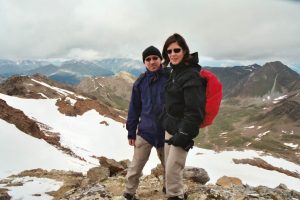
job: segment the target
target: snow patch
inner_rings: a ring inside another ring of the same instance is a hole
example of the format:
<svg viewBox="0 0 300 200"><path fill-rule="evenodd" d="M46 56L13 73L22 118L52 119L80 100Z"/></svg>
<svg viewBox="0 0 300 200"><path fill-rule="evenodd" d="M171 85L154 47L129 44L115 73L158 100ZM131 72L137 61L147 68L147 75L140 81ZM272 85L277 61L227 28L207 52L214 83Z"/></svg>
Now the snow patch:
<svg viewBox="0 0 300 200"><path fill-rule="evenodd" d="M229 132L223 132L219 134L220 136L225 135Z"/></svg>
<svg viewBox="0 0 300 200"><path fill-rule="evenodd" d="M28 169L40 168L47 169L61 169L85 172L90 168L95 166L99 166L99 161L91 156L103 156L117 160L132 159L133 149L127 142L127 132L123 124L101 115L93 110L87 112L81 116L74 117L66 116L57 111L56 100L52 99L23 99L0 94L0 98L5 100L11 106L20 109L29 117L34 117L38 121L53 128L51 131L59 133L63 145L68 147L78 155L87 160L87 162L82 161L67 155L53 147L44 141L32 137L18 130L15 126L4 121L0 120L0 145L1 149L0 154L0 178ZM187 158L186 166L200 167L206 170L210 178L209 183L215 183L217 179L223 176L232 176L241 179L243 183L253 186L263 185L273 188L277 186L281 183L286 184L288 188L292 189L299 190L300 180L275 171L270 171L250 165L234 164L232 159L247 159L260 158L275 166L283 168L292 171L300 171L300 166L285 160L275 158L271 156L262 156L261 152L251 150L243 151L231 151L217 152L210 150L195 147L189 151ZM159 163L155 150L153 149L143 172L145 174L149 174L154 167ZM104 120L108 122L111 126L104 126L98 123Z"/></svg>
<svg viewBox="0 0 300 200"><path fill-rule="evenodd" d="M284 96L280 96L280 97L274 99L273 102L275 104L279 103L280 101L287 98L289 96L285 95Z"/></svg>
<svg viewBox="0 0 300 200"><path fill-rule="evenodd" d="M50 179L45 178L27 177L23 177L21 178L17 178L13 180L13 184L19 182L23 183L23 186L16 186L8 187L4 185L0 185L1 187L9 189L8 193L12 198L12 199L33 200L38 199L49 200L53 199L53 197L45 193L48 192L52 191L56 191L61 187L62 187L63 183ZM35 194L39 194L41 196L32 196Z"/></svg>
<svg viewBox="0 0 300 200"><path fill-rule="evenodd" d="M61 95L64 96L73 95L81 99L86 99L86 98L80 95L76 95L75 93L64 89L49 85L49 84L36 80L32 78L31 80L39 84L51 89L55 91Z"/></svg>
<svg viewBox="0 0 300 200"><path fill-rule="evenodd" d="M285 95L284 96L280 96L280 97L274 99L274 101L279 101L287 98L289 96Z"/></svg>
<svg viewBox="0 0 300 200"><path fill-rule="evenodd" d="M117 116L120 118L125 120L128 119L120 115Z"/></svg>
<svg viewBox="0 0 300 200"><path fill-rule="evenodd" d="M21 171L38 168L42 168L48 170L54 169L65 170L70 170L82 172L86 172L90 168L95 166L82 161L65 154L54 147L50 145L44 140L35 138L22 132L13 125L1 119L0 120L0 144L1 148L0 155L0 164L1 168L0 173L0 179L4 178L10 175L20 173Z"/></svg>
<svg viewBox="0 0 300 200"><path fill-rule="evenodd" d="M46 95L42 93L37 93L39 94L43 97L47 99L49 99Z"/></svg>
<svg viewBox="0 0 300 200"><path fill-rule="evenodd" d="M258 134L259 139L260 138L266 135L266 134L270 132L270 130L269 129L268 131Z"/></svg>
<svg viewBox="0 0 300 200"><path fill-rule="evenodd" d="M188 155L187 162L186 166L195 166L203 168L206 170L210 178L209 183L215 184L218 179L223 176L229 176L236 177L242 180L243 184L248 184L252 186L264 185L271 188L277 187L281 183L286 184L288 188L292 189L299 190L300 179L288 176L279 172L266 170L255 166L240 164L235 164L232 160L233 158L238 159L247 159L260 158L264 160L270 164L274 166L293 171L300 172L300 166L298 165L282 159L275 158L271 156L263 156L261 152L251 150L239 151L225 151L218 153L214 151L205 149L201 149L196 147L190 150Z"/></svg>
<svg viewBox="0 0 300 200"><path fill-rule="evenodd" d="M74 106L77 101L78 100L73 99L69 97L67 97L66 100L69 101L72 106Z"/></svg>
<svg viewBox="0 0 300 200"><path fill-rule="evenodd" d="M69 94L74 95L74 93L70 91L65 90L57 87L52 86L40 81L34 80L36 79L30 79L33 81L39 84L51 89L56 91L58 93L64 96L71 95Z"/></svg>
<svg viewBox="0 0 300 200"><path fill-rule="evenodd" d="M298 144L288 143L284 143L284 145L288 146L295 149L298 147Z"/></svg>

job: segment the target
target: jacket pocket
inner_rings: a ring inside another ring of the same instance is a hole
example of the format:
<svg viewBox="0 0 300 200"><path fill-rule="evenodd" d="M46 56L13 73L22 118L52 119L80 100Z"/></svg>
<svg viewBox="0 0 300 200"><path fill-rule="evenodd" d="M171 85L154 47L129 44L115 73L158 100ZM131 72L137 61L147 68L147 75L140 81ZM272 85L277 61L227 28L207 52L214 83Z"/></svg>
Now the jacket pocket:
<svg viewBox="0 0 300 200"><path fill-rule="evenodd" d="M178 126L180 121L181 120L176 118L172 116L171 116L168 114L167 114L164 121L164 126L163 126L167 132L168 132L173 135L177 133L178 131Z"/></svg>

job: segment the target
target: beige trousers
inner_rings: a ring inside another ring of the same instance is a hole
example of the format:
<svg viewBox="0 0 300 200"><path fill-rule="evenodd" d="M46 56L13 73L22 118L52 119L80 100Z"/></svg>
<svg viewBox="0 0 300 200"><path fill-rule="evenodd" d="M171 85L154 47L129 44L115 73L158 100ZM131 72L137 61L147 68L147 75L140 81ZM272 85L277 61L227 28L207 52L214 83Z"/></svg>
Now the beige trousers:
<svg viewBox="0 0 300 200"><path fill-rule="evenodd" d="M135 143L133 159L128 169L128 171L126 177L126 181L125 192L131 194L135 194L139 184L139 178L141 177L143 168L148 160L153 146L151 145L141 137L142 136L137 135ZM164 167L164 148L162 147L160 148L156 148L158 157L160 160L163 167Z"/></svg>
<svg viewBox="0 0 300 200"><path fill-rule="evenodd" d="M185 165L187 155L187 151L186 151L180 147L178 147L165 143L165 162L166 184L166 189L167 197L171 197L178 196L178 197L183 199L184 197L183 173L183 172ZM167 140L171 138L172 136L166 130L165 135L165 139Z"/></svg>

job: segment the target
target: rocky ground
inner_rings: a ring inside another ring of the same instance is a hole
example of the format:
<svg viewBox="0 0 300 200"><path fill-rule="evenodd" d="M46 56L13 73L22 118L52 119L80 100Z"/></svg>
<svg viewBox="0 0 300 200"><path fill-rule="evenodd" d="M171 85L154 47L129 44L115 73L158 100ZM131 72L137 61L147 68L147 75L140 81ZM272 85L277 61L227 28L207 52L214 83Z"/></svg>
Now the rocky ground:
<svg viewBox="0 0 300 200"><path fill-rule="evenodd" d="M39 169L25 171L17 175L14 175L0 181L0 184L5 184L4 188L0 188L0 200L7 200L11 199L7 192L14 179L18 177L28 177L48 178L63 182L63 186L58 190L47 193L52 196L54 200L76 200L80 199L87 200L117 200L121 199L125 184L125 176L129 162L128 160L117 162L115 160L99 157L99 162L101 166L90 169L86 175L76 172L52 170L50 171ZM198 168L186 168L184 172L184 180L185 188L188 194L188 199L191 200L253 200L259 199L264 200L295 200L300 199L300 192L293 190L289 190L286 186L282 184L273 189L263 186L253 187L243 184L238 178L222 176L215 184L205 184L210 180L205 170ZM137 195L140 200L147 200L152 199L163 200L167 198L162 191L162 171L161 166L157 166L149 175L141 177L139 187L137 191ZM13 186L22 186L23 184L14 182ZM37 196L40 194L33 194Z"/></svg>

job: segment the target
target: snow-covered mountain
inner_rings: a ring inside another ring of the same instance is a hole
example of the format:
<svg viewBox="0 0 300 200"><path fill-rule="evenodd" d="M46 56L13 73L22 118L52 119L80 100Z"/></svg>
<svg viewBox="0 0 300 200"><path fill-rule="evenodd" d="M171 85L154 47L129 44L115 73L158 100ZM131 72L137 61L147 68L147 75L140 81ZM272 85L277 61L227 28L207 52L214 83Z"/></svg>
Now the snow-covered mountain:
<svg viewBox="0 0 300 200"><path fill-rule="evenodd" d="M2 119L0 121L0 141L1 145L0 158L0 177L1 179L13 174L26 170L34 168L55 169L62 169L86 172L88 168L99 165L98 160L94 157L104 156L118 160L131 159L133 150L127 143L126 130L123 124L112 119L104 116L93 110L86 112L81 116L67 116L58 111L58 107L56 104L56 99L26 99L0 94L0 99L4 100L9 106L23 111L26 116L42 124L47 125L49 131L59 134L62 146L67 147L73 151L78 157L73 157L68 155L47 143L43 140L32 137L19 130L15 126ZM208 173L210 177L210 182L215 183L217 179L224 175L236 177L240 178L244 184L248 184L254 186L261 185L265 185L269 187L275 187L281 183L285 184L291 189L299 190L300 179L275 171L271 171L253 166L240 164L235 164L232 159L245 159L260 158L277 167L299 173L300 166L285 160L266 155L262 152L250 151L230 151L218 152L194 147L189 153L187 161L187 166L194 166L204 168ZM153 151L145 169L145 173L149 173L151 169L159 162ZM78 159L79 156L84 159ZM99 123L104 121L107 123Z"/></svg>
<svg viewBox="0 0 300 200"><path fill-rule="evenodd" d="M38 60L23 60L15 61L4 59L0 59L0 74L6 76L10 76L16 74L23 74L30 70L31 70L35 69L39 67L43 67L50 64L50 62Z"/></svg>
<svg viewBox="0 0 300 200"><path fill-rule="evenodd" d="M102 66L103 67L107 66L114 74L116 74L122 71L126 71L135 76L137 76L146 69L145 68L145 67L141 60L136 60L125 58L118 58L116 59L104 59L100 61L97 61L98 65Z"/></svg>

